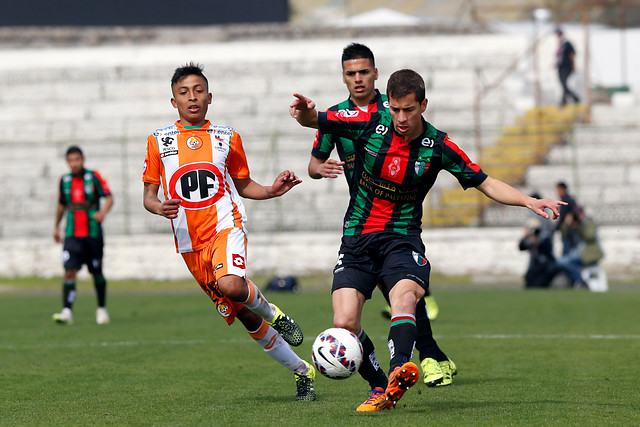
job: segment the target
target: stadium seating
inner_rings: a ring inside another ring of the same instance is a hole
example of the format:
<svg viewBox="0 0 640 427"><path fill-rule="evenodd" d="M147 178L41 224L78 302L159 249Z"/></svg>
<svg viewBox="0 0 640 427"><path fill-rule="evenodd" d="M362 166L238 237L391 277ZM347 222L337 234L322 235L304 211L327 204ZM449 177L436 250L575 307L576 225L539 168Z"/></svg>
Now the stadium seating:
<svg viewBox="0 0 640 427"><path fill-rule="evenodd" d="M115 196L115 206L106 224L109 234L169 233L165 223L143 212L141 174L146 136L156 128L174 123L177 114L170 105L169 78L175 67L191 59L204 64L214 95L209 117L216 123L232 126L242 135L254 179L269 184L280 170L293 169L303 180L303 185L282 199L246 204L250 217L249 230L340 230L347 201L347 189L343 179L315 181L307 177L306 171L314 130L301 128L287 115L294 90L309 95L323 109L345 98L346 91L340 77L339 52L350 40L330 39L299 42L280 41L211 43L196 45L136 45L34 49L29 52L6 50L0 69L0 147L5 154L0 171L0 185L4 201L0 211L0 238L28 235L41 237L51 235L58 177L65 172L64 153L68 145L78 144L85 150L87 167L99 169L107 178ZM589 208L603 198L616 206L607 213L608 222L625 221L638 213L638 196L625 195L625 189L637 194L639 149L630 142L629 133L618 128L607 130L581 125L574 130L573 138L563 146L554 139L547 142L555 147L541 159L546 150L515 143L508 126L532 127L531 122L517 123L515 118L533 104L528 73L515 72L482 99L480 118L473 109L479 79L489 83L522 53L527 37L515 35L480 35L476 36L417 36L400 44L397 37L364 39L375 51L380 72L379 88L384 89L388 75L397 68L410 67L421 73L426 80L429 102L426 118L445 131L474 159L486 160L486 168L501 177L501 163L510 163L507 172L523 178L521 189L552 195L554 181L563 179L582 194L593 189L602 198L584 202ZM490 225L521 224L519 216L495 207L480 210L455 208L441 214L451 221L435 225L476 224L479 212L483 212L483 222ZM467 197L476 198L472 191L450 194L447 188L456 182L442 175L429 200L441 197L456 205ZM614 152L598 149L604 131L607 139L628 152L621 167ZM600 113L625 124L619 114L594 109L594 122ZM481 147L476 146L474 125L479 117L482 131ZM558 123L545 123L545 131L556 130ZM576 152L581 164L572 171ZM602 163L610 165L603 174ZM540 164L526 168L533 160ZM457 214L464 219L452 221Z"/></svg>

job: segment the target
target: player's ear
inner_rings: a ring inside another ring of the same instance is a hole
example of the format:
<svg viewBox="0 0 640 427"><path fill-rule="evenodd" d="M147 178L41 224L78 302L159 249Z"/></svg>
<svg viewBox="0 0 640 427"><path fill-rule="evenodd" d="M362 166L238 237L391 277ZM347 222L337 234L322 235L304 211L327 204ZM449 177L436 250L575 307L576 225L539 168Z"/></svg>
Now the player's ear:
<svg viewBox="0 0 640 427"><path fill-rule="evenodd" d="M174 108L177 108L177 103L175 99L176 98L171 98L171 103Z"/></svg>
<svg viewBox="0 0 640 427"><path fill-rule="evenodd" d="M374 80L377 80L378 78L378 69L376 68L374 68L374 72L375 78Z"/></svg>
<svg viewBox="0 0 640 427"><path fill-rule="evenodd" d="M424 113L427 107L428 101L429 100L425 98L421 103L421 112Z"/></svg>
<svg viewBox="0 0 640 427"><path fill-rule="evenodd" d="M211 104L212 102L212 94L210 91L208 94L208 104Z"/></svg>

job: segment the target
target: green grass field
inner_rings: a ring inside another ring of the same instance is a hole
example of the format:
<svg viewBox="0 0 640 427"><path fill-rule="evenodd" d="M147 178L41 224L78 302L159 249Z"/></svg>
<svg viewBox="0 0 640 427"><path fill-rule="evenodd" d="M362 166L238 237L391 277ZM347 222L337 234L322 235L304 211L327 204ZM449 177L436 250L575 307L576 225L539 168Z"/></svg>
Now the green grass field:
<svg viewBox="0 0 640 427"><path fill-rule="evenodd" d="M75 325L54 325L49 316L60 308L59 281L14 281L9 292L6 280L0 280L6 292L0 293L0 425L163 425L261 425L266 426L387 425L640 425L640 290L632 286L621 287L604 294L565 290L537 291L436 287L434 293L442 311L433 326L439 344L460 368L452 387L429 389L421 382L407 393L395 410L378 413L356 413L354 408L366 398L367 384L357 376L340 381L316 378L317 402L296 402L293 375L264 354L238 324L228 328L207 297L191 284L111 282L108 302L112 323L104 326L94 324L95 300L88 282L79 283L80 293L74 309ZM301 294L267 293L268 297L301 323L307 337L297 352L308 360L314 335L331 325L330 297L317 286L304 287ZM378 294L366 305L363 323L377 347L380 364L388 366L386 339L389 323L379 315L383 302Z"/></svg>

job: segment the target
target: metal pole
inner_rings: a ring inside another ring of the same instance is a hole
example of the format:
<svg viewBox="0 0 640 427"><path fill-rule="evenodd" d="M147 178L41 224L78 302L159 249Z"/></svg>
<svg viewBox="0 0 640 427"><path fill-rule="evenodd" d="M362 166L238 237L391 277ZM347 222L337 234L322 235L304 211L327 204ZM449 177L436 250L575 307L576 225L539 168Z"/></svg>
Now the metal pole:
<svg viewBox="0 0 640 427"><path fill-rule="evenodd" d="M589 65L590 61L590 42L589 19L589 1L582 0L582 19L584 34L584 81L585 103L586 108L585 115L585 123L591 123L591 114L592 100L590 78L590 69Z"/></svg>

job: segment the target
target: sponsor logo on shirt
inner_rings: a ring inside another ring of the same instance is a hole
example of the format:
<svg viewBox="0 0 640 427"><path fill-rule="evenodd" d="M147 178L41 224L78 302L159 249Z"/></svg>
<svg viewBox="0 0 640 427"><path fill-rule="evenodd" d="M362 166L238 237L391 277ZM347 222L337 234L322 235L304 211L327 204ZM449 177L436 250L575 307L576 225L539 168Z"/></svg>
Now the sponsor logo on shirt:
<svg viewBox="0 0 640 427"><path fill-rule="evenodd" d="M388 167L390 177L395 177L399 172L401 168L400 165L400 158L398 157L394 157Z"/></svg>
<svg viewBox="0 0 640 427"><path fill-rule="evenodd" d="M346 109L342 109L340 110L339 110L337 115L340 117L351 118L359 116L360 110L352 110Z"/></svg>
<svg viewBox="0 0 640 427"><path fill-rule="evenodd" d="M163 151L164 152L160 153L160 158L164 158L168 156L177 155L178 155L178 150L174 148L170 148L172 149L163 149Z"/></svg>
<svg viewBox="0 0 640 427"><path fill-rule="evenodd" d="M197 162L184 165L177 169L171 177L169 184L168 189L172 198L177 198L182 200L181 206L186 209L201 209L213 206L224 194L223 176L216 166L211 163L205 162Z"/></svg>
<svg viewBox="0 0 640 427"><path fill-rule="evenodd" d="M244 269L246 268L245 264L245 260L243 256L238 254L233 254L232 257L232 261L234 266L238 268Z"/></svg>

